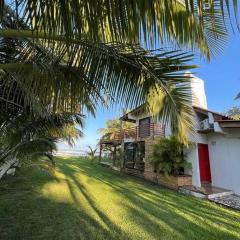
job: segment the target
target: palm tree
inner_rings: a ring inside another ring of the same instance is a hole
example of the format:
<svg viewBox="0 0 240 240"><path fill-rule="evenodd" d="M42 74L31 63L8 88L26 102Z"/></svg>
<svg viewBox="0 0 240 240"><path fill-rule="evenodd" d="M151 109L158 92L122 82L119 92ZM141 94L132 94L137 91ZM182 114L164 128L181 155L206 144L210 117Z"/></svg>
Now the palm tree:
<svg viewBox="0 0 240 240"><path fill-rule="evenodd" d="M64 113L58 114L46 113L45 116L39 116L29 113L22 112L9 119L1 122L0 130L1 134L0 138L1 148L0 162L10 158L11 159L15 158L19 160L38 160L44 157L48 158L53 164L53 153L56 149L56 143L60 140L68 141L71 145L75 139L82 136L82 132L76 128L76 124L83 125L83 116L80 114L74 114Z"/></svg>
<svg viewBox="0 0 240 240"><path fill-rule="evenodd" d="M4 104L21 105L18 101L28 103L40 98L40 105L49 106L53 112L82 112L86 110L94 113L95 108L100 104L113 103L116 99L125 106L132 107L147 101L150 110L160 118L169 119L172 130L181 134L192 128L190 100L188 94L188 86L189 78L183 75L184 71L196 67L188 64L192 59L192 54L174 50L179 47L191 50L198 49L200 53L208 59L225 44L227 37L227 28L226 24L231 18L229 7L231 1L225 0L206 1L202 0L160 0L148 1L144 0L134 1L123 0L119 1L105 0L94 1L86 0L75 0L67 1L53 0L49 1L41 0L21 0L9 2L1 1L1 21L0 42L1 48L0 67L3 73L3 93L0 97ZM15 98L16 94L8 94L14 86L13 79L25 93L21 98ZM232 0L235 12L237 15L237 0ZM153 48L156 44L162 47L154 51L145 49ZM163 48L168 44L174 49ZM162 104L156 106L156 100ZM11 52L13 45L15 50Z"/></svg>
<svg viewBox="0 0 240 240"><path fill-rule="evenodd" d="M102 128L97 131L101 134L101 139L106 139L110 140L115 138L122 132L131 132L135 126L135 124L130 122L122 122L118 119L113 119L111 120L107 120L105 124L107 126L104 128Z"/></svg>
<svg viewBox="0 0 240 240"><path fill-rule="evenodd" d="M74 113L61 111L61 112L54 111L52 101L44 102L43 99L33 92L28 91L20 81L19 83L16 72L12 72L0 71L0 92L1 96L0 101L0 153L0 163L9 159L28 160L43 160L43 157L48 158L53 164L53 153L56 148L56 143L60 140L68 141L69 144L73 144L75 139L82 136L82 132L75 127L77 123L81 128L83 125L83 115L79 113ZM19 47L18 42L7 39L0 39L2 54L5 50L6 55L2 56L2 61L6 56L10 57L19 54Z"/></svg>
<svg viewBox="0 0 240 240"><path fill-rule="evenodd" d="M91 160L95 160L93 159L97 156L96 155L98 148L96 147L94 148L89 145L88 147L88 151L86 152L87 154L87 156L89 156Z"/></svg>

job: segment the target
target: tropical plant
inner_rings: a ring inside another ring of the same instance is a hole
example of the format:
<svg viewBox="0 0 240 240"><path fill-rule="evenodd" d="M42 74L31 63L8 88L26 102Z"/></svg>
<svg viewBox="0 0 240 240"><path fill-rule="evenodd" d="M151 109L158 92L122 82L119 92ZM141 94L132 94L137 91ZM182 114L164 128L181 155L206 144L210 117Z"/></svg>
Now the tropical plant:
<svg viewBox="0 0 240 240"><path fill-rule="evenodd" d="M83 116L80 114L71 114L67 113L55 114L50 114L43 116L38 116L31 113L25 113L23 112L11 118L1 122L0 130L1 134L0 138L1 146L0 162L10 158L15 158L19 160L36 161L44 157L48 159L53 163L53 154L56 149L56 143L60 140L68 141L69 144L73 144L74 139L82 136L82 132L76 128L76 123L82 126Z"/></svg>
<svg viewBox="0 0 240 240"><path fill-rule="evenodd" d="M130 122L121 121L118 119L114 119L110 120L107 120L105 124L106 125L105 127L98 130L98 131L101 135L100 142L101 145L101 141L106 140L120 140L122 135L128 136L129 134L131 137L131 134L136 132L135 128L135 124ZM113 165L120 166L124 163L122 161L123 159L122 153L121 151L121 147L114 145L102 144L102 151L109 153L109 156L112 160ZM123 111L124 114L128 111Z"/></svg>
<svg viewBox="0 0 240 240"><path fill-rule="evenodd" d="M192 165L186 161L186 158L183 152L183 144L174 136L169 137L171 138L162 138L154 145L153 146L153 150L150 158L151 158L150 162L157 173L161 173L174 175L178 175L183 172L182 169L184 168L188 168Z"/></svg>
<svg viewBox="0 0 240 240"><path fill-rule="evenodd" d="M117 102L133 107L148 100L149 109L160 118L166 120L170 119L170 125L175 133L180 133L180 136L192 128L191 119L192 112L188 95L188 83L190 79L183 75L184 71L195 67L187 64L192 58L191 54L169 49L145 50L158 45L162 48L168 44L175 49L180 46L191 50L198 49L202 55L208 58L225 45L227 34L227 23L230 18L230 1L226 0L207 1L203 0L173 0L169 1L161 0L148 1L144 0L136 1L123 0L119 1L101 0L96 1L84 0L72 0L68 1L54 0L20 0L18 1L1 1L1 21L0 42L1 50L0 67L3 73L3 94L0 98L6 104L11 104L15 94L9 94L14 86L12 82L13 78L24 91L28 93L14 99L15 106L20 101L34 106L35 99L40 99L43 106L50 106L53 112L82 112L86 109L94 113L95 108L100 104ZM232 0L234 11L237 15L237 0ZM157 108L154 104L157 98L162 103Z"/></svg>
<svg viewBox="0 0 240 240"><path fill-rule="evenodd" d="M94 148L89 145L88 147L88 151L86 152L88 157L92 160L94 160L96 158L96 154L98 149L98 147L96 147Z"/></svg>
<svg viewBox="0 0 240 240"><path fill-rule="evenodd" d="M108 140L116 139L121 133L126 133L134 131L133 129L135 126L135 124L130 122L122 121L121 121L118 119L113 119L111 120L107 120L105 124L106 125L105 127L98 130L98 131L101 135L101 139Z"/></svg>

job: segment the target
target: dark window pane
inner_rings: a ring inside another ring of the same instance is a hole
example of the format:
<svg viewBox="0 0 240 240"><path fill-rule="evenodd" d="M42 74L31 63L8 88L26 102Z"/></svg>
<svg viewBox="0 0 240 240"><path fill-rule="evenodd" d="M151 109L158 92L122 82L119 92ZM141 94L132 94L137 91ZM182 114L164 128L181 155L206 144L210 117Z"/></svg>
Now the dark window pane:
<svg viewBox="0 0 240 240"><path fill-rule="evenodd" d="M150 136L150 117L142 119L139 120L139 137L143 138L146 137Z"/></svg>

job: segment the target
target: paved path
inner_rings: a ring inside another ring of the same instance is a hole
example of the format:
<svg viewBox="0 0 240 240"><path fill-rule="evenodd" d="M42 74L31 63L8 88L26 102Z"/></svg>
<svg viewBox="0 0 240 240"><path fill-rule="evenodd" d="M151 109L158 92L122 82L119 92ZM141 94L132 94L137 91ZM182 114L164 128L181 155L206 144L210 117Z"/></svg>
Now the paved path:
<svg viewBox="0 0 240 240"><path fill-rule="evenodd" d="M212 201L234 209L240 210L240 196L234 195L227 195L229 196L225 196L217 198L212 199Z"/></svg>

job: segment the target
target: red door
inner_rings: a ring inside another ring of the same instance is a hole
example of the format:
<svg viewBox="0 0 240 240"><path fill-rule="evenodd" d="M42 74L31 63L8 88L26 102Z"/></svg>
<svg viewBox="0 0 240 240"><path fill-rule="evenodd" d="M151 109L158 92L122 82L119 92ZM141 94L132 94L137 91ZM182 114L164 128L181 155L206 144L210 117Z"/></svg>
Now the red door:
<svg viewBox="0 0 240 240"><path fill-rule="evenodd" d="M198 152L199 158L200 176L200 180L203 182L211 182L211 174L209 158L208 145L206 144L198 144Z"/></svg>

